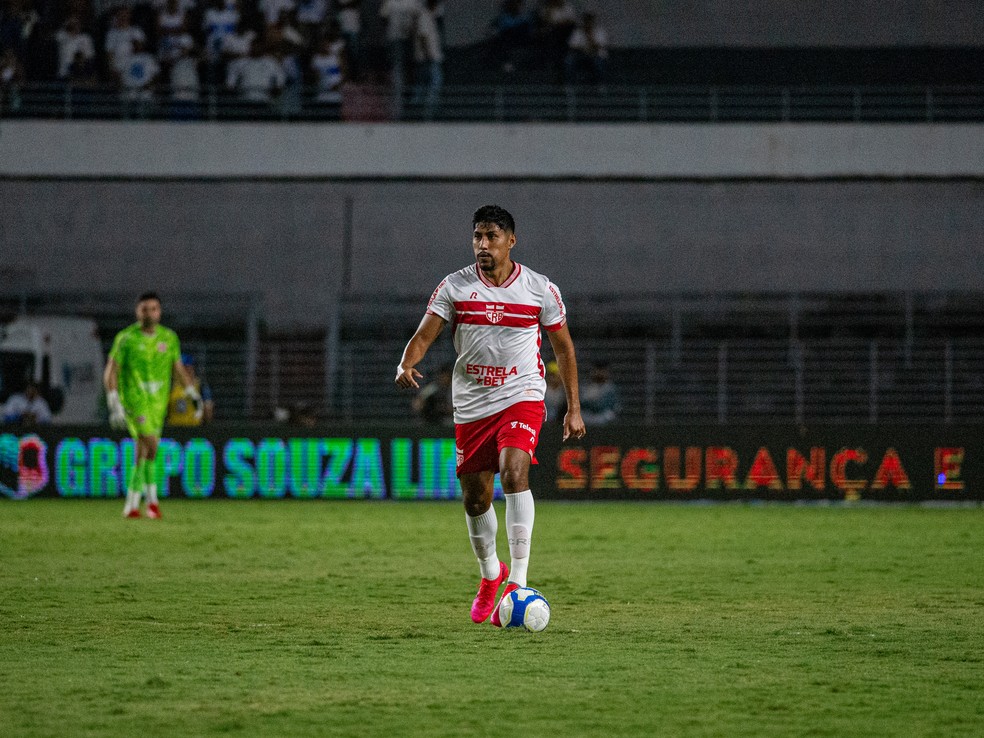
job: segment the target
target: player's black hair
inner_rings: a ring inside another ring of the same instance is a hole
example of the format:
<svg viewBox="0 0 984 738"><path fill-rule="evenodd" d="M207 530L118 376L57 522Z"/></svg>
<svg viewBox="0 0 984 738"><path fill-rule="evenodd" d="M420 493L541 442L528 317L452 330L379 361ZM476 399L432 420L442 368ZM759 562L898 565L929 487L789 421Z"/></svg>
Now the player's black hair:
<svg viewBox="0 0 984 738"><path fill-rule="evenodd" d="M515 223L511 214L503 208L497 205L485 205L476 210L473 216L473 227L480 223L492 223L509 232L515 233Z"/></svg>
<svg viewBox="0 0 984 738"><path fill-rule="evenodd" d="M137 300L137 304L147 300L155 300L161 302L159 295L153 291L148 291L143 293L139 296Z"/></svg>

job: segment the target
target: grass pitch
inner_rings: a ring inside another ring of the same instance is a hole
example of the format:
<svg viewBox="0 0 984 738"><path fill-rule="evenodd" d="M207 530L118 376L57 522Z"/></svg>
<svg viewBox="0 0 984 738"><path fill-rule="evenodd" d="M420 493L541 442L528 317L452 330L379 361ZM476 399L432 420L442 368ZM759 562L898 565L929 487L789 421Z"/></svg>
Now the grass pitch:
<svg viewBox="0 0 984 738"><path fill-rule="evenodd" d="M0 504L0 734L7 736L468 736L512 734L556 736L976 736L984 733L984 509L966 508L538 503L530 583L543 591L553 606L551 627L537 635L471 624L468 614L477 576L459 504L447 503L165 501L163 521L120 519L121 502L34 500ZM508 555L500 530L500 555Z"/></svg>

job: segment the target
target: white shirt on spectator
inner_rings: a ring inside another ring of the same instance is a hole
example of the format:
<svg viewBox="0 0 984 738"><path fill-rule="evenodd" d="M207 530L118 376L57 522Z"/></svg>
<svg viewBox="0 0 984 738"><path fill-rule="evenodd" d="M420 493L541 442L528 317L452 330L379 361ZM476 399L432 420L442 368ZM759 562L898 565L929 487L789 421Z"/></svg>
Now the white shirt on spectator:
<svg viewBox="0 0 984 738"><path fill-rule="evenodd" d="M158 57L160 61L166 64L176 61L184 53L191 50L194 46L194 39L189 33L167 33L161 35L158 47Z"/></svg>
<svg viewBox="0 0 984 738"><path fill-rule="evenodd" d="M420 0L384 0L379 13L387 22L386 37L388 41L406 40L413 36L418 17L424 11Z"/></svg>
<svg viewBox="0 0 984 738"><path fill-rule="evenodd" d="M171 99L178 102L195 102L199 99L200 81L197 61L194 57L184 56L176 61L171 68L170 75Z"/></svg>
<svg viewBox="0 0 984 738"><path fill-rule="evenodd" d="M607 32L601 26L595 26L591 33L590 38L583 27L576 28L572 33L568 43L569 48L591 55L596 55L600 58L607 58L608 54L607 49L608 39ZM589 41L593 43L594 49Z"/></svg>
<svg viewBox="0 0 984 738"><path fill-rule="evenodd" d="M119 74L122 86L130 99L144 99L148 97L150 92L148 88L156 78L160 71L160 67L155 57L146 51L117 57L114 66Z"/></svg>
<svg viewBox="0 0 984 738"><path fill-rule="evenodd" d="M281 12L293 10L295 6L295 0L259 0L258 7L263 14L267 25L272 25L276 24L280 16Z"/></svg>
<svg viewBox="0 0 984 738"><path fill-rule="evenodd" d="M273 92L283 87L286 82L286 76L282 65L269 55L259 57L246 57L237 59L230 63L227 72L226 84L228 88L238 90L242 99L251 102L270 102Z"/></svg>
<svg viewBox="0 0 984 738"><path fill-rule="evenodd" d="M107 31L105 43L105 51L111 60L121 58L132 54L134 41L146 42L146 37L142 29L137 26L130 25L122 28L118 28L112 27Z"/></svg>
<svg viewBox="0 0 984 738"><path fill-rule="evenodd" d="M316 101L323 103L332 103L341 101L340 87L343 80L343 75L341 65L341 55L344 48L344 41L338 40L331 44L326 53L320 52L312 56L310 65L317 78L317 91Z"/></svg>
<svg viewBox="0 0 984 738"><path fill-rule="evenodd" d="M251 30L247 30L240 33L232 33L227 35L222 38L220 49L223 54L236 57L243 57L249 54L253 42L256 36L255 32Z"/></svg>
<svg viewBox="0 0 984 738"><path fill-rule="evenodd" d="M234 4L219 9L213 8L208 9L204 16L202 25L206 35L206 55L210 58L215 58L221 55L222 43L225 36L233 34L238 26L240 15Z"/></svg>
<svg viewBox="0 0 984 738"><path fill-rule="evenodd" d="M85 32L74 34L64 29L60 29L56 34L56 39L59 49L59 59L58 74L59 78L67 77L72 63L79 52L87 59L92 59L95 55L94 43L91 36Z"/></svg>
<svg viewBox="0 0 984 738"><path fill-rule="evenodd" d="M339 9L337 13L337 17L342 33L349 35L358 35L361 31L361 10L357 2L353 2L353 0L339 0Z"/></svg>
<svg viewBox="0 0 984 738"><path fill-rule="evenodd" d="M2 408L2 421L19 422L27 414L33 415L36 423L47 423L51 421L52 415L48 403L40 395L30 401L24 393L18 393L11 396Z"/></svg>

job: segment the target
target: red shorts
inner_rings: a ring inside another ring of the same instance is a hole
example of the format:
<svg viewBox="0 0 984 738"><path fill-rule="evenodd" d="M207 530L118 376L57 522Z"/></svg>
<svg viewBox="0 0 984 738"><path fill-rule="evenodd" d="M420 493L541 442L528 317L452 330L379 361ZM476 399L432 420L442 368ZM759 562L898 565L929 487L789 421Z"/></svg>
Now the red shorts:
<svg viewBox="0 0 984 738"><path fill-rule="evenodd" d="M456 445L457 475L486 471L499 472L499 456L503 447L517 448L530 454L533 465L537 463L534 453L545 414L544 402L519 402L493 415L476 421L455 426Z"/></svg>

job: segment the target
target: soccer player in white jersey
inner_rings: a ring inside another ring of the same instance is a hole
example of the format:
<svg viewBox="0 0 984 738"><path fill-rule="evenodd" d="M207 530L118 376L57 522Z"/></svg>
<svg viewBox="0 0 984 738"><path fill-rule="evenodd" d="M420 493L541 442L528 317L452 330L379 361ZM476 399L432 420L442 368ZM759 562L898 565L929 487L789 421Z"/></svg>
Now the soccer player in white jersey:
<svg viewBox="0 0 984 738"><path fill-rule="evenodd" d="M434 291L422 321L402 354L395 381L401 388L419 388L417 366L447 323L451 323L457 356L452 382L458 477L462 486L468 533L482 576L471 610L472 621L480 623L492 616L492 624L500 628L496 595L505 581L504 594L526 586L535 509L528 478L544 416L545 370L539 351L542 327L546 329L556 357L567 400L563 439L583 437L586 431L580 410L575 352L566 320L566 311L559 291L548 278L510 259L516 240L513 216L500 206L486 205L473 215L473 241L474 263L446 277ZM505 521L512 569L498 559L496 547L498 520L492 503L494 476L498 472L506 500Z"/></svg>

